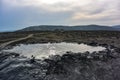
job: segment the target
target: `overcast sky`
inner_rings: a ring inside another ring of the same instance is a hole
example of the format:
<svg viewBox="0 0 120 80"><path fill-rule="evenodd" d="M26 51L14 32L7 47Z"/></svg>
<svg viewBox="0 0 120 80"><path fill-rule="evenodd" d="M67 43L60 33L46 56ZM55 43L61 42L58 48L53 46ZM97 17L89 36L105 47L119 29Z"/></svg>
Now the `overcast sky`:
<svg viewBox="0 0 120 80"><path fill-rule="evenodd" d="M90 24L107 25L116 25L120 24L120 0L0 0L0 31L10 30L14 30L19 29L33 25L86 25Z"/></svg>

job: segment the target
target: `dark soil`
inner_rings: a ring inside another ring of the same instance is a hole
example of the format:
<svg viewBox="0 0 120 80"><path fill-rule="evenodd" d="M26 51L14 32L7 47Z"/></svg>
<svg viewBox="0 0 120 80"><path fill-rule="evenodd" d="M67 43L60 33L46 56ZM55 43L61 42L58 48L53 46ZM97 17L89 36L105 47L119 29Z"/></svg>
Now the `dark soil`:
<svg viewBox="0 0 120 80"><path fill-rule="evenodd" d="M67 42L71 42L84 43L88 44L92 46L98 46L98 45L106 47L106 51L94 52L91 55L89 52L72 54L72 52L67 52L62 56L57 55L49 57L48 59L40 60L34 59L33 61L33 58L30 59L20 55L16 53L7 53L1 52L0 55L0 80L120 80L120 36L120 32L110 31L77 31L55 32L57 31L51 32L46 32L48 31L44 32L24 32L4 33L0 33L0 40L1 44L7 41L16 39L27 35L33 33L34 35L33 37L25 41L24 41L7 46L6 49L18 44L23 43L27 44L31 43L35 43L54 42L63 42L63 41Z"/></svg>

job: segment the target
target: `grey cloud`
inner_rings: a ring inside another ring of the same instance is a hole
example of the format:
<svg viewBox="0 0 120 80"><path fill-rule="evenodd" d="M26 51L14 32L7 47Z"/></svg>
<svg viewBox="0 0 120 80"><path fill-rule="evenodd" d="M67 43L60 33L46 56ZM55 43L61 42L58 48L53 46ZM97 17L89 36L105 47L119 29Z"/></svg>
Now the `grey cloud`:
<svg viewBox="0 0 120 80"><path fill-rule="evenodd" d="M21 17L24 22L23 24L27 24L25 25L32 24L77 24L75 23L84 24L90 24L97 23L112 24L112 20L114 25L116 20L116 24L120 19L119 15L120 11L120 0L90 0L91 2L89 3L84 5L80 5L80 1L79 0L75 0L76 2L77 3L65 2L67 3L61 2L53 4L49 4L35 3L35 1L33 0L21 0L23 1L17 0L7 0L5 1L10 1L11 5L14 5L14 7L9 7L10 6L6 4L4 5L13 10L13 15L14 14L16 14L15 12L21 11L19 12L21 13L17 13L18 14L24 14L23 17ZM12 1L17 1L17 3L12 3ZM77 17L77 19L72 19L73 17ZM18 9L19 10L14 11L16 10L14 8ZM86 0L82 0L84 1ZM32 3L33 1L34 3Z"/></svg>

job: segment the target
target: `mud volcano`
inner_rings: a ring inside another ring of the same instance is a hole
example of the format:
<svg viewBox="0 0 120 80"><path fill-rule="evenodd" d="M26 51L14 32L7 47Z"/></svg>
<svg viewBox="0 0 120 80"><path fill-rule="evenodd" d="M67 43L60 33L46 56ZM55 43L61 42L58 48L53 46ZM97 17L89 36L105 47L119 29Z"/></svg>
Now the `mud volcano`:
<svg viewBox="0 0 120 80"><path fill-rule="evenodd" d="M113 46L107 45L103 47L101 46L92 46L84 44L71 43L67 43L63 42L64 43L56 43L32 44L24 45L26 44L21 44L18 46L14 46L13 48L5 50L2 50L2 52L0 52L0 80L119 80L120 78L119 73L120 75L120 57L119 52L120 54L120 48L115 47ZM31 58L32 54L35 58L34 60ZM44 56L44 60L43 58Z"/></svg>
<svg viewBox="0 0 120 80"><path fill-rule="evenodd" d="M4 50L2 51L6 52L10 52L19 53L21 55L25 56L29 58L33 55L34 56L38 59L40 59L44 57L45 58L47 58L52 55L59 55L61 56L67 52L80 53L78 52L83 53L85 53L87 51L91 53L94 52L103 51L107 48L99 46L94 46L94 47L89 45L83 44L71 43L67 43L63 42L61 43L51 43L37 44L32 44L24 45L26 44L21 44L18 46L13 47L12 49Z"/></svg>

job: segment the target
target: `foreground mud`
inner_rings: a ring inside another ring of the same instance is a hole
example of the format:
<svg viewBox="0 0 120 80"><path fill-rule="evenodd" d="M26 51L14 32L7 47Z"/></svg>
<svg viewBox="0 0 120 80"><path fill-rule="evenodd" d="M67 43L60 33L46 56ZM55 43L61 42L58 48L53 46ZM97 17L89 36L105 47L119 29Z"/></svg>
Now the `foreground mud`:
<svg viewBox="0 0 120 80"><path fill-rule="evenodd" d="M71 54L73 52L68 52L62 56L57 56L59 55L54 56L50 56L50 58L49 59L39 60L35 59L35 60L24 57L16 53L6 53L0 52L0 80L120 80L120 32L102 31L77 31L67 32L61 31L51 32L48 31L44 32L25 32L19 33L15 32L11 33L0 33L0 44L2 44L10 41L15 40L19 38L25 37L32 33L34 36L27 40L19 42L20 43L11 44L4 48L7 49L13 47L10 45L15 45L21 43L27 44L36 43L56 42L70 42L85 43L92 46L102 46L107 48L106 51L102 51L98 53L95 52L91 54L89 54L89 52L82 54L81 53Z"/></svg>
<svg viewBox="0 0 120 80"><path fill-rule="evenodd" d="M72 52L68 52L62 56L57 55L53 56L52 57L51 55L49 59L39 60L35 59L35 60L24 57L16 53L5 53L1 52L0 55L0 80L120 80L120 48L106 45L105 47L107 48L106 51L94 52L91 55L89 52L83 53L85 54L81 53L72 54Z"/></svg>

